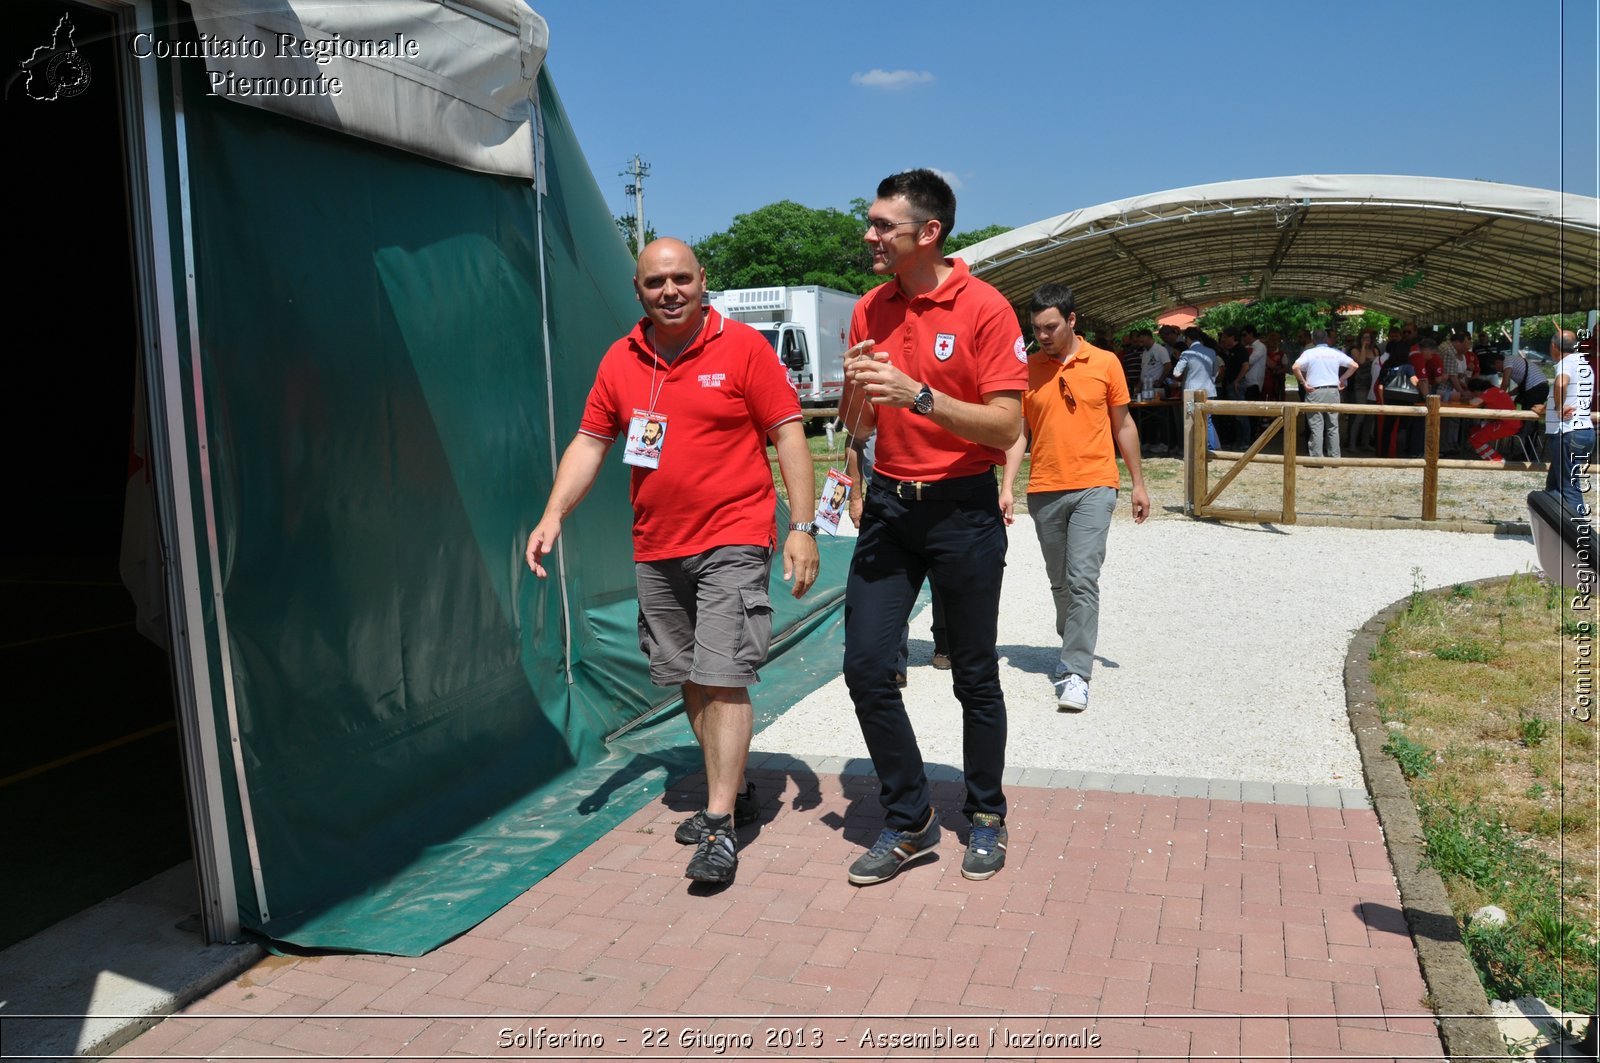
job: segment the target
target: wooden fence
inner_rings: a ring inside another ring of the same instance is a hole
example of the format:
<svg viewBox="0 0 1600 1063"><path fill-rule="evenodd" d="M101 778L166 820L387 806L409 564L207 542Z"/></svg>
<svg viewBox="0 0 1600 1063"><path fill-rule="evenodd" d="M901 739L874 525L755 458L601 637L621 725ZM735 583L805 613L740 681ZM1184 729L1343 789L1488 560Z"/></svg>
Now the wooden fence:
<svg viewBox="0 0 1600 1063"><path fill-rule="evenodd" d="M1207 398L1202 391L1186 392L1183 403L1184 513L1196 517L1255 522L1296 523L1296 469L1301 466L1337 466L1422 469L1421 521L1437 521L1438 469L1476 469L1488 474L1507 471L1545 470L1543 462L1460 460L1439 457L1440 423L1445 417L1479 422L1493 420L1537 420L1541 416L1530 411L1504 411L1442 405L1437 395L1428 397L1424 406L1223 400ZM1426 417L1422 458L1314 458L1298 454L1298 418L1313 412L1405 418ZM1281 509L1277 511L1238 509L1215 505L1217 497L1252 461L1283 464ZM1206 416L1274 417L1270 424L1243 453L1209 451L1206 445ZM1216 485L1210 484L1209 462L1214 458L1232 462ZM1279 435L1283 439L1282 455L1260 453L1264 446Z"/></svg>

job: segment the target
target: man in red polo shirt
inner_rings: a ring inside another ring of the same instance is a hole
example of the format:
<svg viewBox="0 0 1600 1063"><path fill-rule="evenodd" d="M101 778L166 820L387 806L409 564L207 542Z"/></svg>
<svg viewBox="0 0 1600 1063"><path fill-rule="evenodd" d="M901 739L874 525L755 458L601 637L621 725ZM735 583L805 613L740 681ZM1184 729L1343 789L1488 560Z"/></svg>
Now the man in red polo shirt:
<svg viewBox="0 0 1600 1063"><path fill-rule="evenodd" d="M924 578L931 575L943 600L953 688L963 709L967 816L973 825L961 872L970 879L988 879L1004 865L1007 836L1003 787L1006 717L996 650L998 605L1007 542L994 471L1020 431L1020 394L1027 381L1027 354L1014 311L993 287L972 277L963 261L944 257L942 246L954 224L955 198L944 179L923 168L894 175L879 184L865 234L875 274L894 278L863 296L853 313L841 409L846 428L857 438L876 430L876 460L847 586L844 674L880 784L886 824L877 842L849 868L848 880L860 886L888 880L904 865L933 855L940 832L920 751L890 664Z"/></svg>
<svg viewBox="0 0 1600 1063"><path fill-rule="evenodd" d="M784 573L797 599L811 587L819 568L813 514L813 467L797 397L772 349L755 330L703 306L705 274L688 245L665 238L648 245L640 256L633 286L647 316L603 357L577 433L562 457L544 513L528 540L526 562L541 579L565 518L590 489L614 440L625 434L623 462L632 466L630 489L641 639L656 686L681 685L689 720L703 751L708 787L707 807L679 826L677 840L697 846L685 877L713 885L731 882L737 866L733 829L759 818L759 802L744 777L754 718L748 691L768 650L772 624L768 585L774 542L775 493L764 442L772 439L794 516L783 549Z"/></svg>

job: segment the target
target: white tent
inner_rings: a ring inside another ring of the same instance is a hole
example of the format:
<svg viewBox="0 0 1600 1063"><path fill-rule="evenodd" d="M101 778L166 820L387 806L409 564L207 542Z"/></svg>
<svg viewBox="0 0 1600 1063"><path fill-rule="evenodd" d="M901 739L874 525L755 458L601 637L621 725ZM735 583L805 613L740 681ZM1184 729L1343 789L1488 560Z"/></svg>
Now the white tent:
<svg viewBox="0 0 1600 1063"><path fill-rule="evenodd" d="M1596 306L1600 275L1600 200L1586 196L1478 181L1389 175L1306 175L1227 182L1164 191L1075 210L1025 225L960 251L973 270L1019 304L1039 285L1053 280L1073 286L1081 319L1114 327L1174 307L1281 295L1321 298L1427 322L1460 322L1584 310Z"/></svg>

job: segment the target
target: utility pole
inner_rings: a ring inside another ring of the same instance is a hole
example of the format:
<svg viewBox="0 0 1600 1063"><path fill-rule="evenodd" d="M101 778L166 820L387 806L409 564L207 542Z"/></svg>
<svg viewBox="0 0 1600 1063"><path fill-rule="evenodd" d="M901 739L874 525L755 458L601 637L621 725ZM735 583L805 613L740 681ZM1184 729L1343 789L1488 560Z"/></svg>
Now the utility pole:
<svg viewBox="0 0 1600 1063"><path fill-rule="evenodd" d="M620 176L631 177L633 181L625 186L625 193L635 198L635 232L636 244L635 253L641 252L644 246L646 229L644 219L643 196L643 182L651 167L636 154L628 164L628 168L621 172Z"/></svg>

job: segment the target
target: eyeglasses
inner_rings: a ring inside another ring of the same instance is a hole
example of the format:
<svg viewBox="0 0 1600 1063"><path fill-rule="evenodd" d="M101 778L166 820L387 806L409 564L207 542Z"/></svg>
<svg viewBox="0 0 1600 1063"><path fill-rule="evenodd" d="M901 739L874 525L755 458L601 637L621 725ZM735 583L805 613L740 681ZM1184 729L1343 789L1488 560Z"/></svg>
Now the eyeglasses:
<svg viewBox="0 0 1600 1063"><path fill-rule="evenodd" d="M1057 379L1061 396L1066 404L1070 413L1075 413L1076 409L1076 400L1068 384L1064 375L1058 375Z"/></svg>
<svg viewBox="0 0 1600 1063"><path fill-rule="evenodd" d="M916 220L900 221L891 221L879 218L868 218L867 227L881 237L889 235L896 228L903 225L912 225L919 226L926 223L923 221Z"/></svg>

